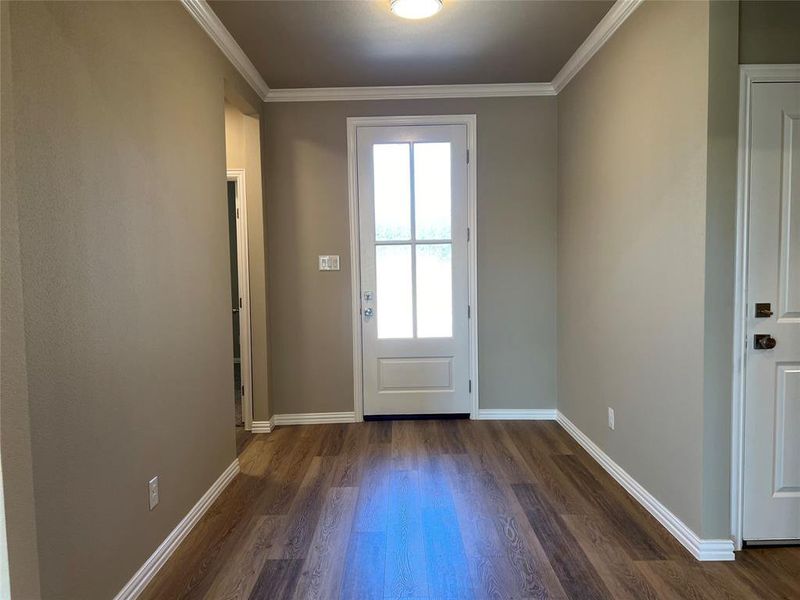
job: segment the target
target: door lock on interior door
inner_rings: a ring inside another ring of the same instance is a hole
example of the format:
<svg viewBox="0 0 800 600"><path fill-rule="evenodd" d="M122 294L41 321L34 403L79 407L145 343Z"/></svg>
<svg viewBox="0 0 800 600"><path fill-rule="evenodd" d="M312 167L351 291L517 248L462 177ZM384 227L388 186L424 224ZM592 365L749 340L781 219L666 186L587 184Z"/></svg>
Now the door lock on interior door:
<svg viewBox="0 0 800 600"><path fill-rule="evenodd" d="M754 334L754 349L759 350L765 350L774 349L778 343L775 338L768 334Z"/></svg>
<svg viewBox="0 0 800 600"><path fill-rule="evenodd" d="M755 303L755 318L768 318L774 315L771 309L771 303Z"/></svg>

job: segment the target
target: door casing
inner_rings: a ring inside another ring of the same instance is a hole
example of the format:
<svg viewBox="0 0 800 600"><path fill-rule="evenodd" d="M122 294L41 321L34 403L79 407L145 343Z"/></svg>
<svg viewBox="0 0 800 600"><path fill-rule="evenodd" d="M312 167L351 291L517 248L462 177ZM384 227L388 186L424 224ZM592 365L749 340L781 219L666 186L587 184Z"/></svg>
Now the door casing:
<svg viewBox="0 0 800 600"><path fill-rule="evenodd" d="M236 221L237 229L237 257L239 292L241 300L241 305L239 313L241 369L241 378L244 391L242 398L242 409L245 425L245 430L250 431L252 427L253 416L252 405L252 363L250 297L249 278L249 264L247 228L247 212L245 178L245 169L227 169L227 181L236 183L236 206L238 213Z"/></svg>
<svg viewBox="0 0 800 600"><path fill-rule="evenodd" d="M731 529L736 551L742 549L744 512L743 502L744 488L744 457L745 393L747 329L747 286L749 215L750 200L749 189L751 93L753 84L763 82L800 82L800 64L788 65L740 65L739 127L737 192L737 230L733 338L732 426L731 447Z"/></svg>
<svg viewBox="0 0 800 600"><path fill-rule="evenodd" d="M469 159L467 167L467 213L469 232L467 255L468 259L470 316L469 323L469 369L471 385L471 419L477 419L479 403L478 358L477 246L477 115L402 116L378 117L347 117L348 175L351 285L354 401L355 421L363 421L363 365L361 303L360 235L357 151L356 134L359 127L421 126L440 125L465 125L467 130L467 148Z"/></svg>

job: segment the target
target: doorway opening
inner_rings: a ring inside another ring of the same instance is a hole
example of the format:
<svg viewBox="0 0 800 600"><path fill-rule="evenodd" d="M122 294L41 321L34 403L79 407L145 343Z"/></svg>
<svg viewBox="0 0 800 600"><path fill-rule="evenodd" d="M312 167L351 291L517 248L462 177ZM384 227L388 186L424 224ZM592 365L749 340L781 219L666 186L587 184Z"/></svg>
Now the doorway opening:
<svg viewBox="0 0 800 600"><path fill-rule="evenodd" d="M234 424L236 428L237 449L244 443L252 426L252 374L251 327L246 209L245 173L243 169L232 169L227 171L227 203L230 256L233 359Z"/></svg>
<svg viewBox="0 0 800 600"><path fill-rule="evenodd" d="M262 181L261 127L260 115L257 109L226 86L224 108L227 182L225 204L230 245L230 302L232 323L231 420L235 428L237 453L241 453L252 438L251 433L268 433L271 427L268 398L268 356L267 259Z"/></svg>

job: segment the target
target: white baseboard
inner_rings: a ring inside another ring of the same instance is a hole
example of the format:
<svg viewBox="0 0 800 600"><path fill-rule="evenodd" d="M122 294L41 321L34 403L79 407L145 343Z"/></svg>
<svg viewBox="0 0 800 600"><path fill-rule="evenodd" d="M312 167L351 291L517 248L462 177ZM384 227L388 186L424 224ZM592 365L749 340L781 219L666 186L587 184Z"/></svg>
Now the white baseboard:
<svg viewBox="0 0 800 600"><path fill-rule="evenodd" d="M559 423L605 470L687 549L699 561L730 561L735 559L733 541L726 539L702 539L656 498L615 462L564 415L559 411L557 417Z"/></svg>
<svg viewBox="0 0 800 600"><path fill-rule="evenodd" d="M273 426L286 425L322 424L333 423L352 423L356 421L354 412L348 412L305 413L297 414L277 414L273 416L272 420Z"/></svg>
<svg viewBox="0 0 800 600"><path fill-rule="evenodd" d="M557 409L479 409L478 420L557 420Z"/></svg>
<svg viewBox="0 0 800 600"><path fill-rule="evenodd" d="M260 433L270 433L274 428L274 423L272 419L271 420L259 421L252 421L251 432L255 434Z"/></svg>
<svg viewBox="0 0 800 600"><path fill-rule="evenodd" d="M157 573L220 494L239 472L239 461L237 457L225 470L155 551L115 597L114 600L135 600L141 593L153 579Z"/></svg>

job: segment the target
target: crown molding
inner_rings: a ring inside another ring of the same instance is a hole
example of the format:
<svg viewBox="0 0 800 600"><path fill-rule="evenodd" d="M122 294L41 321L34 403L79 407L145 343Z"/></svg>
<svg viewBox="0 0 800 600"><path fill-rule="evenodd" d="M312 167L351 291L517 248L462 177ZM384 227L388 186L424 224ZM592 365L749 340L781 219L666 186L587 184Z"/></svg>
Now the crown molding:
<svg viewBox="0 0 800 600"><path fill-rule="evenodd" d="M508 84L471 84L449 85L391 86L312 88L280 89L270 89L265 102L303 102L326 101L369 100L451 98L507 97L524 96L554 96L555 91L550 83L512 83Z"/></svg>
<svg viewBox="0 0 800 600"><path fill-rule="evenodd" d="M590 60L644 0L617 0L586 39L564 65L551 82L441 85L349 87L270 89L253 64L205 0L179 0L258 94L264 102L295 102L456 98L518 97L527 96L556 96Z"/></svg>
<svg viewBox="0 0 800 600"><path fill-rule="evenodd" d="M617 0L614 4L572 56L564 65L554 78L551 83L556 93L561 92L566 86L600 49L632 13L641 5L644 0Z"/></svg>
<svg viewBox="0 0 800 600"><path fill-rule="evenodd" d="M259 96L262 101L266 101L270 89L258 71L227 29L208 4L206 0L180 0L183 5L204 30L243 77Z"/></svg>

